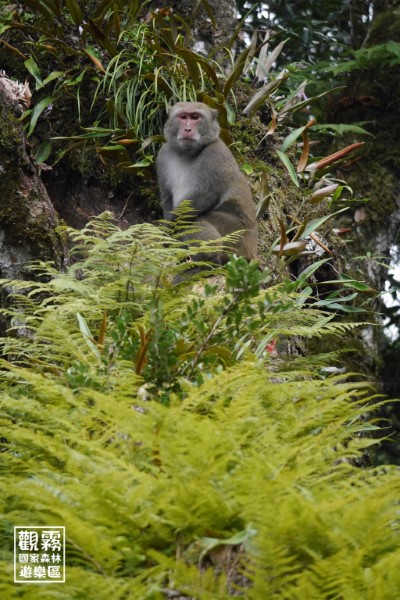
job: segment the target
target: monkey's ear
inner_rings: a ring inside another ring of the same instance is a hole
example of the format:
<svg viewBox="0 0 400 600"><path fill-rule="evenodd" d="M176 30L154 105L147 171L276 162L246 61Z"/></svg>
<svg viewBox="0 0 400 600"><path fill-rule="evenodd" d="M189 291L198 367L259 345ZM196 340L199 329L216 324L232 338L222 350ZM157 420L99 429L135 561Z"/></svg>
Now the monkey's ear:
<svg viewBox="0 0 400 600"><path fill-rule="evenodd" d="M218 120L219 114L218 110L210 107L209 106L213 121L214 120Z"/></svg>

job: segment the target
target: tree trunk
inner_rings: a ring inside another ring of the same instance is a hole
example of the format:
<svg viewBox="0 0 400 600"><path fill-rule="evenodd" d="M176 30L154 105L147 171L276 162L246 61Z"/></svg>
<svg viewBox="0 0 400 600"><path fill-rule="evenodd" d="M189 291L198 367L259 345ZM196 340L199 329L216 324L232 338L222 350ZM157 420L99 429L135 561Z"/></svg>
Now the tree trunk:
<svg viewBox="0 0 400 600"><path fill-rule="evenodd" d="M353 246L353 256L364 256L358 265L374 288L382 291L388 277L387 270L383 264L383 258L391 255L399 244L400 216L400 101L400 69L395 60L392 67L387 59L383 64L370 67L368 71L357 71L352 79L351 85L353 102L339 112L338 122L366 122L374 137L367 141L363 158L347 179L360 199L368 199L364 205L359 204L354 214L354 227L358 238ZM369 30L365 46L372 47L399 39L400 25L400 2L377 2L375 7L376 11ZM398 352L390 353L392 364L387 364L387 359L383 359L383 382L385 392L396 396L400 390L399 371L397 367L399 357ZM379 355L383 355L388 341L381 335Z"/></svg>
<svg viewBox="0 0 400 600"><path fill-rule="evenodd" d="M210 0L206 3L199 2L198 0L185 0L181 1L173 0L158 0L151 3L152 10L171 7L174 13L183 18L185 22L191 30L192 38L191 40L193 49L200 54L208 55L214 48L226 46L233 35L237 24L238 14L235 0Z"/></svg>
<svg viewBox="0 0 400 600"><path fill-rule="evenodd" d="M29 269L29 263L35 260L54 261L55 265L60 266L63 254L61 241L55 230L57 223L57 217L44 186L39 176L37 167L29 154L29 148L18 118L22 113L22 104L24 99L20 94L22 86L1 75L0 80L0 165L1 187L0 222L0 277L18 279L24 278Z"/></svg>

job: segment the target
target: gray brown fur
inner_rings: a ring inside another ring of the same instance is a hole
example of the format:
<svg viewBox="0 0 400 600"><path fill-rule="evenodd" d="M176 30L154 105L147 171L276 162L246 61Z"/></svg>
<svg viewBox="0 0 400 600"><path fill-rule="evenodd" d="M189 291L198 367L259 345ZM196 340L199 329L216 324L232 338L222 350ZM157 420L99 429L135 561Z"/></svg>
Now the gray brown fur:
<svg viewBox="0 0 400 600"><path fill-rule="evenodd" d="M166 140L157 157L157 169L161 200L165 220L173 221L176 217L173 213L182 201L190 200L193 211L193 224L199 231L185 237L185 239L207 240L214 239L239 231L244 231L237 243L232 247L232 251L250 260L256 257L258 234L255 208L250 187L231 152L219 136L220 129L217 118L217 112L202 103L180 103L172 106L164 130ZM182 127L179 114L186 113L199 113L198 122L193 124L194 133L187 128L184 135L193 137L180 139ZM218 255L212 259L220 263L226 262L227 255Z"/></svg>

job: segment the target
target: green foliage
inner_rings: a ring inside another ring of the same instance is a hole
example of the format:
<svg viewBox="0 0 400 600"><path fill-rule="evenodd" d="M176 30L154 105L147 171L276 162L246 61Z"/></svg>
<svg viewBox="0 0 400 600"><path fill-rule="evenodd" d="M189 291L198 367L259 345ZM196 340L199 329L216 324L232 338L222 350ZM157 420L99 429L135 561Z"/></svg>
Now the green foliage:
<svg viewBox="0 0 400 600"><path fill-rule="evenodd" d="M239 11L243 14L248 11L248 21L252 28L262 29L266 28L275 31L283 31L285 37L290 37L284 49L285 61L292 63L297 62L304 66L305 59L313 64L323 60L340 59L344 47L360 48L366 37L376 5L372 0L359 0L350 3L346 0L326 0L322 3L318 0L270 0L267 4L244 0L237 0Z"/></svg>
<svg viewBox="0 0 400 600"><path fill-rule="evenodd" d="M91 136L74 136L74 149L79 138L86 145L89 139L97 142L102 136L93 133L108 130L108 146L97 144L96 150L104 157L117 159L123 165L134 162L126 147L130 145L139 158L130 168L141 170L140 158L146 146L154 142L153 136L161 131L160 110L172 101L202 99L220 108L222 121L226 127L228 111L232 116L232 110L227 103L233 85L242 74L249 51L244 52L226 75L218 62L201 56L190 49L188 39L190 31L188 24L168 10L149 13L143 23L147 2L103 2L95 6L70 1L64 4L57 1L45 2L30 0L27 13L2 7L0 35L6 51L16 57L34 80L38 97L34 96L35 108L24 113L30 135L35 130L39 117L49 104L62 107L68 99L75 99L78 107L79 124L90 127ZM55 139L72 136L61 121ZM46 99L42 95L42 88L46 88ZM151 154L145 157L149 166Z"/></svg>
<svg viewBox="0 0 400 600"><path fill-rule="evenodd" d="M149 224L132 227L124 233L112 223L106 214L95 219L82 231L68 230L74 243L72 254L81 258L65 273L57 273L51 267L38 266L41 283L26 282L12 283L15 294L13 307L2 312L12 320L16 337L4 338L1 344L5 354L17 360L42 361L51 336L51 360L57 359L64 368L67 363L69 381L80 381L85 364L89 371L88 379L92 382L98 377L97 388L118 360L130 362L146 384L147 393L165 402L172 390L181 397L185 395L183 383L187 380L198 385L218 370L232 365L251 351L262 359L269 341L280 336L295 335L306 336L343 331L349 326L332 323L332 315L312 311L315 303L324 307L324 300L312 300L308 281L320 263L308 268L295 280L264 289L269 280L268 273L260 271L256 263L248 264L244 258L231 259L226 268L226 283L223 295L216 285L205 284L201 293L185 292L186 283L172 287L171 278L176 274L186 274L188 248L161 229ZM196 251L205 254L215 248L214 240L196 243ZM66 322L70 322L72 347L65 346ZM35 334L33 338L17 335L21 328ZM189 229L181 217L180 229ZM79 351L76 345L78 340L85 342ZM53 338L58 330L59 347ZM285 313L285 322L281 323L281 313ZM60 324L59 312L66 321ZM185 290L183 303L180 289ZM190 267L203 264L191 262ZM307 298L308 309L303 308Z"/></svg>
<svg viewBox="0 0 400 600"><path fill-rule="evenodd" d="M172 284L187 250L163 230L145 223L122 232L103 214L80 232L67 230L73 241L72 263L62 275L43 263L37 266L43 282L2 282L14 299L2 314L12 321L14 336L2 339L1 406L2 458L0 472L1 548L1 597L37 599L37 586L14 586L11 575L13 525L65 524L67 535L67 583L53 590L59 599L163 598L175 595L213 600L239 594L247 598L382 600L395 596L399 588L397 511L399 484L397 471L355 467L372 442L367 433L374 429L369 385L326 375L323 367L337 360L338 356L310 356L307 362L285 354L285 339L346 332L347 326L335 322L334 315L313 307L307 283L312 267L295 279L270 288L267 274L235 257L226 268L226 287L204 280Z"/></svg>
<svg viewBox="0 0 400 600"><path fill-rule="evenodd" d="M149 13L143 23L145 3L102 2L99 6L81 6L82 3L30 0L28 13L4 9L4 24L0 31L7 52L14 54L35 82L34 107L23 114L28 134L33 134L47 112L53 109L57 120L56 128L44 134L54 140L72 140L68 150L93 145L103 163L108 162L146 177L154 156L154 144L161 140L161 109L178 100L201 100L218 110L224 138L229 141L227 125L234 120L235 85L242 78L262 85L248 102L244 112L253 116L261 106L267 107L271 116L268 133L272 133L281 122L325 95L327 91L307 99L304 93L306 81L298 85L288 84L289 70L273 73L272 68L283 50L287 40L271 45L268 35L260 45L255 34L250 43L233 61L229 48L220 50L221 58L217 60L197 54L190 47L190 25L168 10ZM72 124L59 116L66 111L65 104L69 101L76 102L81 130L76 131L76 121ZM59 150L58 160L66 153L65 146ZM50 146L49 138L44 142Z"/></svg>
<svg viewBox="0 0 400 600"><path fill-rule="evenodd" d="M320 66L329 71L335 76L345 73L350 73L350 71L374 68L381 68L383 63L390 67L394 67L400 65L400 43L394 41L390 41L383 44L379 44L368 48L361 48L352 52L354 59L334 64L326 64Z"/></svg>

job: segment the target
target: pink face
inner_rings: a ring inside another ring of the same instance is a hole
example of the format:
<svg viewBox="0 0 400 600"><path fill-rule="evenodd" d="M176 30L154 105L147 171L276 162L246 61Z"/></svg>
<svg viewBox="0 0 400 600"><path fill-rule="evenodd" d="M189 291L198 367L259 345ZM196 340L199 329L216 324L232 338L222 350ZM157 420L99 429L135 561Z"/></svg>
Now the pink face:
<svg viewBox="0 0 400 600"><path fill-rule="evenodd" d="M182 111L177 114L177 118L179 123L179 128L178 139L183 140L189 140L198 141L201 137L200 133L198 129L200 123L202 119L201 113L197 111L193 112Z"/></svg>

